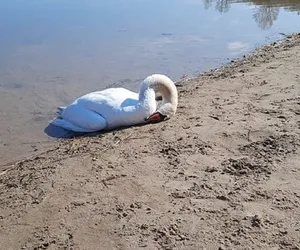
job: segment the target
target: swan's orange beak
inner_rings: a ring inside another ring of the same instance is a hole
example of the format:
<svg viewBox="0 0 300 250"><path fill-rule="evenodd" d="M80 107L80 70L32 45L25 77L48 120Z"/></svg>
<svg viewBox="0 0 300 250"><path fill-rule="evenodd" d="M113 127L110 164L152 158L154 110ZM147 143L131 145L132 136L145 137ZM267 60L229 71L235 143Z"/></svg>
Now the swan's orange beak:
<svg viewBox="0 0 300 250"><path fill-rule="evenodd" d="M167 117L158 112L156 112L154 113L144 120L148 123L157 123L162 121Z"/></svg>

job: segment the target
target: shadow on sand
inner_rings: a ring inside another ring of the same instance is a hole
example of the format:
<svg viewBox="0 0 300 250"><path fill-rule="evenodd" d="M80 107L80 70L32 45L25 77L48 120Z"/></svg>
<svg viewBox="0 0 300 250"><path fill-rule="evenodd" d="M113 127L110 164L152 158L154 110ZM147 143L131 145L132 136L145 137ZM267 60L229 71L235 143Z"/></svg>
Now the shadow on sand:
<svg viewBox="0 0 300 250"><path fill-rule="evenodd" d="M62 128L56 126L52 124L48 124L48 125L44 130L44 131L49 137L56 138L65 138L65 139L77 137L84 135L86 133L78 133L66 130Z"/></svg>
<svg viewBox="0 0 300 250"><path fill-rule="evenodd" d="M70 131L64 129L60 127L58 127L50 123L47 126L44 130L45 133L50 137L55 138L68 139L76 137L90 137L102 135L112 132L113 132L121 131L132 127L141 127L146 125L148 124L140 124L131 126L123 127L118 128L110 130L102 130L98 132L82 133Z"/></svg>

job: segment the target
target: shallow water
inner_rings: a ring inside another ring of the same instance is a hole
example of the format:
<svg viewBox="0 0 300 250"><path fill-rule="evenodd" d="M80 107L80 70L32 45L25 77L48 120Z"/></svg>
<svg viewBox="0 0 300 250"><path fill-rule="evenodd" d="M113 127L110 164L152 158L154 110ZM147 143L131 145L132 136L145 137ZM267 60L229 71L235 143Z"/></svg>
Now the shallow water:
<svg viewBox="0 0 300 250"><path fill-rule="evenodd" d="M43 129L54 116L56 106L67 104L81 94L106 87L123 85L132 89L136 89L140 80L152 73L165 73L176 80L184 74L193 75L221 65L234 57L241 56L259 45L281 37L280 33L287 33L299 31L300 17L300 4L298 0L279 1L269 1L190 0L183 1L177 0L132 0L128 1L116 0L104 1L92 0L0 0L0 7L0 135L0 158L6 160L22 151L25 145L47 138L43 133Z"/></svg>

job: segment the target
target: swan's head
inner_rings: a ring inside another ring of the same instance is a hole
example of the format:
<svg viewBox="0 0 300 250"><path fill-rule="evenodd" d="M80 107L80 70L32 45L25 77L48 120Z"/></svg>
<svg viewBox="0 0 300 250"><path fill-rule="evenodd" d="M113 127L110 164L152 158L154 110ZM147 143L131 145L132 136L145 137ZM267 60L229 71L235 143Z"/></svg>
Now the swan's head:
<svg viewBox="0 0 300 250"><path fill-rule="evenodd" d="M149 86L154 89L156 93L160 93L160 94L162 98L162 103L160 107L151 115L144 120L149 123L154 123L170 119L176 112L178 103L178 96L177 89L173 81L168 77L164 75L156 74L146 77L145 81L148 82Z"/></svg>

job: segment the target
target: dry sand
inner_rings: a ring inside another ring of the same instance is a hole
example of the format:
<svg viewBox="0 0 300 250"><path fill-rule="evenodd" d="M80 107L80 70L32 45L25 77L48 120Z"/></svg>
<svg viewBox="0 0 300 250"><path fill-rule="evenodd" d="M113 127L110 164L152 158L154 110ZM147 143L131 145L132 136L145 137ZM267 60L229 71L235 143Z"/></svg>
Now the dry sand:
<svg viewBox="0 0 300 250"><path fill-rule="evenodd" d="M258 49L254 53L223 68L206 73L197 78L181 80L177 85L180 94L178 114L170 120L163 123L125 129L100 135L58 141L54 147L45 152L37 150L36 154L14 164L2 166L0 173L0 249L117 249L121 250L146 249L187 249L300 249L300 118L300 34L296 34L284 40Z"/></svg>

